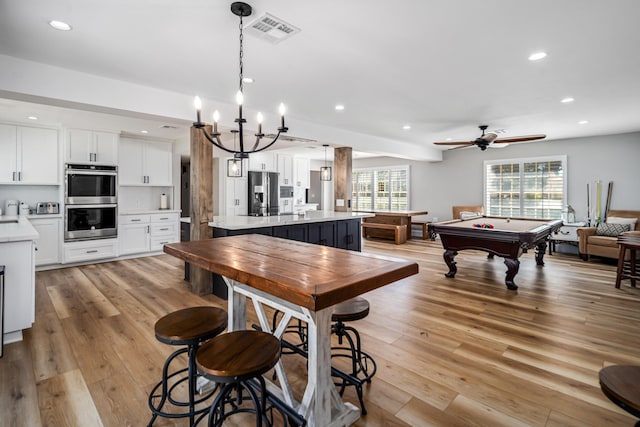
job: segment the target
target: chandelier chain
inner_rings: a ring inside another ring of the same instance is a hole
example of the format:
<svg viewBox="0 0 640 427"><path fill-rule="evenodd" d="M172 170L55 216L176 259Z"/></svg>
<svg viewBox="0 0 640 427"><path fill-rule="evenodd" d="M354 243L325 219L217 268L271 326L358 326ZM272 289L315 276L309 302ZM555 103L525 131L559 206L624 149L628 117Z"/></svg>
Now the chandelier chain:
<svg viewBox="0 0 640 427"><path fill-rule="evenodd" d="M239 89L242 93L243 91L243 21L242 16L240 16L239 31L239 39L240 43L239 54Z"/></svg>

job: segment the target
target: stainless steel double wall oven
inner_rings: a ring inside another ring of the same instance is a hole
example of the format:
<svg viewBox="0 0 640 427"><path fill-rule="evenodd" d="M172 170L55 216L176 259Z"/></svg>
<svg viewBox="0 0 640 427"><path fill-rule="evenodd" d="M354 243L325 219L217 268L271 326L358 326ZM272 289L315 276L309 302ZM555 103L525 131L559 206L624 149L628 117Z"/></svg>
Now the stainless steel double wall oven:
<svg viewBox="0 0 640 427"><path fill-rule="evenodd" d="M117 166L85 164L65 164L65 241L85 240L117 237L117 190L118 186L117 171Z"/></svg>

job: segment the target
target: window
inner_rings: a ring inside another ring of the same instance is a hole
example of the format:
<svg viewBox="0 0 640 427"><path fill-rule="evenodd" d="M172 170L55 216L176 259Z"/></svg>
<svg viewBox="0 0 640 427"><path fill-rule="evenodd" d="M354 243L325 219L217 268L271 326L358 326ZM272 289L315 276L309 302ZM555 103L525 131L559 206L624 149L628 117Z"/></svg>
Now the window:
<svg viewBox="0 0 640 427"><path fill-rule="evenodd" d="M409 209L409 166L396 166L394 167L389 167L366 169L355 169L352 173L352 198L354 210L375 210L379 209L396 210L405 210Z"/></svg>
<svg viewBox="0 0 640 427"><path fill-rule="evenodd" d="M560 219L562 210L566 203L566 156L556 156L547 158L521 159L490 161L484 162L484 191L485 209L488 215L519 218L546 219Z"/></svg>

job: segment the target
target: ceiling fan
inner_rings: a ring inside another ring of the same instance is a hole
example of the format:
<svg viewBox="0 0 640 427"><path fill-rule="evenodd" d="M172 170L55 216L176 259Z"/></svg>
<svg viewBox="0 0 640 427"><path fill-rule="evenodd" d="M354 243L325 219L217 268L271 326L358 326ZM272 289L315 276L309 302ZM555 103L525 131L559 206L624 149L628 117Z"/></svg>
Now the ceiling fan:
<svg viewBox="0 0 640 427"><path fill-rule="evenodd" d="M478 127L482 130L482 135L474 140L470 141L459 141L437 142L433 143L437 145L450 145L455 146L453 149L468 147L474 145L478 146L483 151L487 149L487 147L493 144L508 143L523 142L544 139L547 135L542 134L514 137L498 138L498 133L489 131L485 135L485 130L489 127L486 125L481 125Z"/></svg>

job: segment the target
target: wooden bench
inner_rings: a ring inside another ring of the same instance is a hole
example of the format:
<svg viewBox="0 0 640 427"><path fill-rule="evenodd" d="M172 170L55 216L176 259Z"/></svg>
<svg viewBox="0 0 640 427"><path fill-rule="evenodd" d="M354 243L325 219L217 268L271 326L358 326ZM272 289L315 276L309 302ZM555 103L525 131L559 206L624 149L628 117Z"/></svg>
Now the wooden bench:
<svg viewBox="0 0 640 427"><path fill-rule="evenodd" d="M406 225L401 225L387 224L367 222L363 222L362 225L363 233L363 237L367 238L367 229L372 229L393 230L395 235L394 240L396 244L401 244L406 242L406 233L407 235Z"/></svg>
<svg viewBox="0 0 640 427"><path fill-rule="evenodd" d="M422 239L425 240L427 239L427 236L429 236L431 240L435 240L435 234L431 234L431 235L428 233L427 226L430 222L430 221L423 220L425 221L417 220L412 220L411 223L412 226L420 226L422 231Z"/></svg>

